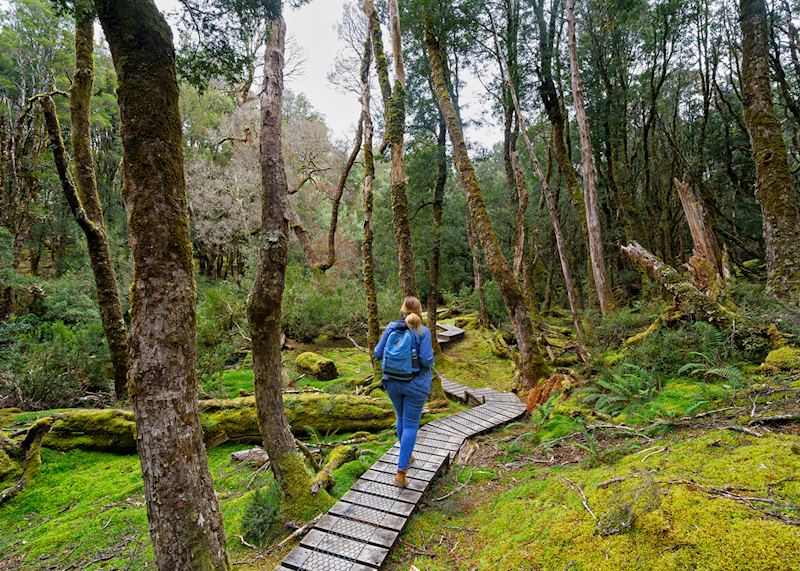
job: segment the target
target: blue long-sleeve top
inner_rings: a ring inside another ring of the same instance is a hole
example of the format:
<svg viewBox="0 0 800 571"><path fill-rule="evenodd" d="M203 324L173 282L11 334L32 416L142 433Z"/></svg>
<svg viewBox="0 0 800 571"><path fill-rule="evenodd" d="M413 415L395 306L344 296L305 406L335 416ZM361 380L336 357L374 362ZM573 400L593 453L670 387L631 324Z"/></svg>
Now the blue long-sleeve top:
<svg viewBox="0 0 800 571"><path fill-rule="evenodd" d="M431 388L431 369L434 364L434 357L431 338L431 331L426 327L422 325L422 333L417 333L412 330L417 340L417 347L420 370L410 382L429 393ZM408 329L404 321L401 319L388 324L374 350L374 357L379 360L382 359L384 350L388 336L392 331ZM386 376L382 380L387 381Z"/></svg>

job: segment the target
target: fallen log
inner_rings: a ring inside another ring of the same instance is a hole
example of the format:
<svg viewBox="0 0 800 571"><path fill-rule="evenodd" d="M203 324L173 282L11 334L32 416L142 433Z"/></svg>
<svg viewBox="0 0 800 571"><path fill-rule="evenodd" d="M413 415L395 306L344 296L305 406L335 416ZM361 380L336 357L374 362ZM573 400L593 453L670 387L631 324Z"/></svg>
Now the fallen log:
<svg viewBox="0 0 800 571"><path fill-rule="evenodd" d="M18 479L16 484L0 492L0 506L4 503L22 491L32 480L38 472L41 466L40 450L43 439L51 428L53 421L50 417L36 421L18 446L6 438L2 438L3 449L2 453L12 462L11 469L5 476L16 476Z"/></svg>
<svg viewBox="0 0 800 571"><path fill-rule="evenodd" d="M626 246L621 246L623 255L646 271L649 276L660 285L667 294L672 297L674 305L672 317L662 318L671 321L676 315L691 321L704 321L729 334L738 345L754 353L766 353L770 347L770 338L767 325L759 325L718 302L714 297L705 294L687 280L675 269L664 263L636 241ZM653 330L657 328L654 324Z"/></svg>
<svg viewBox="0 0 800 571"><path fill-rule="evenodd" d="M393 426L395 421L393 408L388 400L363 396L305 393L284 395L284 404L288 422L296 435L305 435L312 431L319 434L347 433L360 431L375 432ZM77 448L122 453L134 453L136 449L136 434L133 412L122 409L75 409L47 417L53 421L52 429L44 438L43 447L64 451ZM262 438L259 430L253 396L235 399L199 401L200 420L205 442L210 447L229 441L261 443Z"/></svg>

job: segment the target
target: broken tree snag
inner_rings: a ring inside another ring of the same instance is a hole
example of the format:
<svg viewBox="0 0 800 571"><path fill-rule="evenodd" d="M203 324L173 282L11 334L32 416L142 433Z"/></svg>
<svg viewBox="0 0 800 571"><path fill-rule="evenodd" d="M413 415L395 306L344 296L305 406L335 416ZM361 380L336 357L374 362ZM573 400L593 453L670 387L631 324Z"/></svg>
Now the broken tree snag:
<svg viewBox="0 0 800 571"><path fill-rule="evenodd" d="M338 223L339 209L341 201L345 188L347 180L358 155L360 150L363 137L363 117L360 116L355 138L354 146L340 175L331 208L331 220L328 235L328 248L327 255L324 261L316 263L314 267L320 271L325 272L333 266L336 260L335 240ZM366 57L366 53L362 58Z"/></svg>
<svg viewBox="0 0 800 571"><path fill-rule="evenodd" d="M677 270L665 264L637 242L633 242L627 246L621 246L622 254L640 267L674 299L674 315L662 316L660 321L672 322L679 318L685 318L694 321L704 321L729 334L738 345L754 353L766 353L771 344L767 326L755 323L717 302L713 296L707 295L681 276ZM629 340L627 344L634 343L638 340ZM654 324L653 328L659 327ZM653 331L648 330L647 334Z"/></svg>
<svg viewBox="0 0 800 571"><path fill-rule="evenodd" d="M588 237L591 269L602 315L607 315L614 305L614 300L606 265L599 213L598 193L596 186L597 173L594 162L589 122L585 107L582 83L578 67L577 43L575 31L574 0L566 0L572 90L579 132L584 184L584 200Z"/></svg>
<svg viewBox="0 0 800 571"><path fill-rule="evenodd" d="M315 257L310 238L299 215L289 199L286 202L286 209L289 219L289 226L294 233L304 253L308 267L316 267Z"/></svg>
<svg viewBox="0 0 800 571"><path fill-rule="evenodd" d="M694 255L704 260L716 273L719 278L727 278L731 275L725 263L721 249L706 215L701 199L690 185L683 181L675 179L674 183L682 205L692 238L694 247Z"/></svg>
<svg viewBox="0 0 800 571"><path fill-rule="evenodd" d="M778 298L800 293L800 207L788 161L787 148L783 137L782 128L774 110L771 91L771 79L768 42L767 8L764 0L740 0L740 22L742 33L742 61L741 65L742 99L744 106L746 122L756 169L755 195L762 209L768 280L769 287Z"/></svg>

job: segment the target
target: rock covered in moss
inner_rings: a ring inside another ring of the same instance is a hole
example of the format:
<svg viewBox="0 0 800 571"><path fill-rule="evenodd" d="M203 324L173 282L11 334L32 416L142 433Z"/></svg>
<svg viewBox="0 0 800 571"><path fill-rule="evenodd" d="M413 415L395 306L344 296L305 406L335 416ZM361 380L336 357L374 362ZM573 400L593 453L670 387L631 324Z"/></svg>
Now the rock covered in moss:
<svg viewBox="0 0 800 571"><path fill-rule="evenodd" d="M335 364L332 360L313 352L304 352L297 356L295 363L298 369L302 372L312 375L321 381L328 381L337 378L338 374Z"/></svg>
<svg viewBox="0 0 800 571"><path fill-rule="evenodd" d="M773 350L768 354L762 366L762 371L767 374L776 374L800 372L800 347L789 346L786 346Z"/></svg>

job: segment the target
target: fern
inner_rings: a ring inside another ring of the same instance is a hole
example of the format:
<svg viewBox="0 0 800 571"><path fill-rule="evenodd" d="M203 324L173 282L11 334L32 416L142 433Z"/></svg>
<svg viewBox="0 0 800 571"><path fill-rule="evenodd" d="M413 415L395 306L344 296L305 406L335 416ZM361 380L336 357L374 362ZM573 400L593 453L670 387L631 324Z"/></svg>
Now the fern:
<svg viewBox="0 0 800 571"><path fill-rule="evenodd" d="M626 364L621 371L610 371L593 386L585 392L585 401L590 404L599 412L606 414L614 414L620 411L633 402L640 402L650 399L660 388L658 379L651 373L645 369L631 364Z"/></svg>

